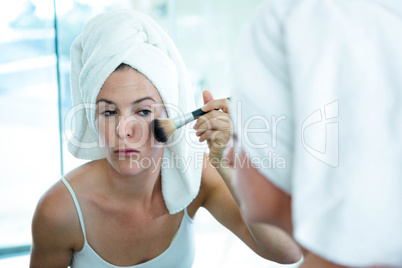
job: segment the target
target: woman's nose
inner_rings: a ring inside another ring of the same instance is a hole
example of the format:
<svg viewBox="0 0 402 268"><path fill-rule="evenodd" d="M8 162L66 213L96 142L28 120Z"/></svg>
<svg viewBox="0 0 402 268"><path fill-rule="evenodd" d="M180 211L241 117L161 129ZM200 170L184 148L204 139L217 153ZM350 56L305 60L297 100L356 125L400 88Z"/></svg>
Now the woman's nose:
<svg viewBox="0 0 402 268"><path fill-rule="evenodd" d="M127 117L121 116L119 118L118 126L117 124L116 130L118 135L121 139L125 139L127 137L133 137L134 131L134 118L131 116Z"/></svg>

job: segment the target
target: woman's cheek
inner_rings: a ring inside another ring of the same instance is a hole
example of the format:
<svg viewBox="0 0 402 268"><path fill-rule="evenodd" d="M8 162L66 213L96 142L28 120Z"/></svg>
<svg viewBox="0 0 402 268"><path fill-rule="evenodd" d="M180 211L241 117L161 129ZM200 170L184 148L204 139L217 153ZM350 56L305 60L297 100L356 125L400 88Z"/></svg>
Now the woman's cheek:
<svg viewBox="0 0 402 268"><path fill-rule="evenodd" d="M133 129L131 130L132 136L127 141L131 143L133 147L138 147L136 148L143 147L149 140L149 132L148 130L150 122L149 124L145 119L141 118L136 118L131 122L132 123L128 126Z"/></svg>

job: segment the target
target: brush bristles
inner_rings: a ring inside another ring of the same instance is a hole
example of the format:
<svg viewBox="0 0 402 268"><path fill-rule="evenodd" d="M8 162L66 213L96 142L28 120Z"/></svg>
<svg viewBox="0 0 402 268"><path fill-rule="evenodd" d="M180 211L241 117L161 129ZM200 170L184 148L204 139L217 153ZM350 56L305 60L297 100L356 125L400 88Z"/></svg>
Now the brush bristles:
<svg viewBox="0 0 402 268"><path fill-rule="evenodd" d="M174 132L176 129L176 124L175 126L173 119L168 119L162 118L160 119L154 119L151 124L151 129L156 140L160 142L166 142Z"/></svg>

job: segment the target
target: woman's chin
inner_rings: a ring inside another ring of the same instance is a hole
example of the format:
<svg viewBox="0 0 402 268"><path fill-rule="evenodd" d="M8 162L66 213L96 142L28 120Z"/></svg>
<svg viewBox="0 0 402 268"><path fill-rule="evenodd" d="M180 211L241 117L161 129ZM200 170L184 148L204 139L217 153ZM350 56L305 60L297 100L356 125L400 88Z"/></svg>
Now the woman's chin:
<svg viewBox="0 0 402 268"><path fill-rule="evenodd" d="M139 168L126 165L119 165L115 167L115 169L120 175L125 176L135 176L142 172L144 169Z"/></svg>
<svg viewBox="0 0 402 268"><path fill-rule="evenodd" d="M149 169L148 167L144 167L140 166L137 162L133 161L120 161L117 163L114 164L116 165L113 165L114 168L120 175L125 176L135 176Z"/></svg>
<svg viewBox="0 0 402 268"><path fill-rule="evenodd" d="M128 157L121 158L111 157L107 157L107 159L109 163L116 172L123 176L135 176L139 174L144 172L148 173L149 172L153 173L157 171L156 168L155 162L149 158L140 158L139 160Z"/></svg>

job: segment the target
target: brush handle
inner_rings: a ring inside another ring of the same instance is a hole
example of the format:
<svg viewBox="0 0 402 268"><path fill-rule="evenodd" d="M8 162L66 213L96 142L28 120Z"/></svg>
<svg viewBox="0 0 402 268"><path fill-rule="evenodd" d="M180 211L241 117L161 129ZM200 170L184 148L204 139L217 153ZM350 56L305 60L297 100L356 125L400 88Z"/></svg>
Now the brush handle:
<svg viewBox="0 0 402 268"><path fill-rule="evenodd" d="M173 119L174 125L175 123L176 129L177 129L190 122L196 119L194 118L193 113L193 112L190 113L188 113L183 116L180 116ZM196 111L200 110L202 109L199 109ZM201 116L200 114L198 117ZM204 111L203 113L205 114Z"/></svg>
<svg viewBox="0 0 402 268"><path fill-rule="evenodd" d="M207 113L209 113L201 110L201 108L198 109L190 113L184 115L184 117L178 117L173 119L173 121L177 129L190 122L197 119L201 116ZM226 99L230 100L230 97Z"/></svg>
<svg viewBox="0 0 402 268"><path fill-rule="evenodd" d="M198 109L192 112L191 113L193 117L193 120L197 119L201 116L207 113L207 112L202 111L201 108Z"/></svg>
<svg viewBox="0 0 402 268"><path fill-rule="evenodd" d="M196 110L192 112L192 113L194 120L199 118L201 116L209 112L205 112L200 109L202 108L200 108ZM230 101L231 98L230 97L226 98Z"/></svg>

